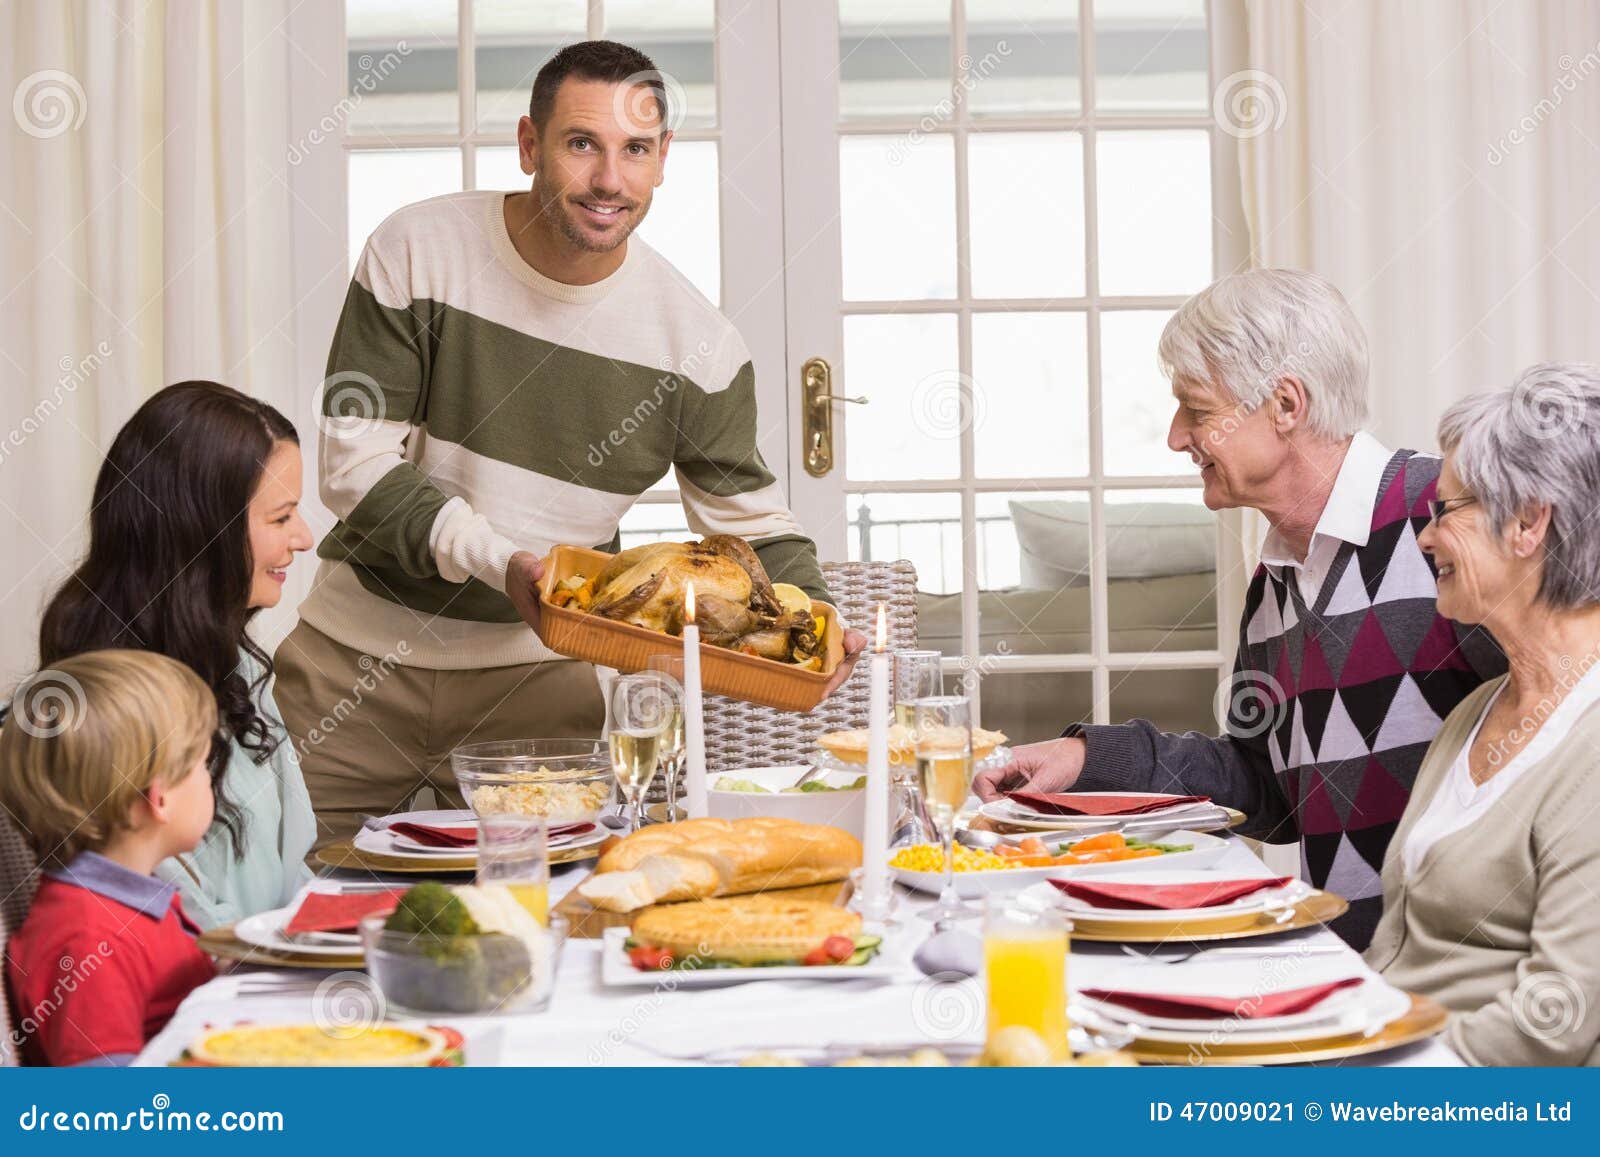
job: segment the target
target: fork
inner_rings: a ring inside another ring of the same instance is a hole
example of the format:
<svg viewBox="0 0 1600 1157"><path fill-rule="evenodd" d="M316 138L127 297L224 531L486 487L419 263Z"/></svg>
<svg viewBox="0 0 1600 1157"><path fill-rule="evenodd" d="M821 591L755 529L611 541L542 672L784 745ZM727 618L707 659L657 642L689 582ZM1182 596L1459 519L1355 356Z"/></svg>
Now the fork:
<svg viewBox="0 0 1600 1157"><path fill-rule="evenodd" d="M1159 955L1154 952L1142 952L1124 943L1120 948L1126 954L1135 959L1151 963L1170 964L1182 963L1197 956L1215 957L1220 956L1265 958L1270 957L1306 955L1330 955L1342 953L1347 949L1342 945L1321 944L1283 945L1251 948L1247 947L1195 948L1175 954Z"/></svg>

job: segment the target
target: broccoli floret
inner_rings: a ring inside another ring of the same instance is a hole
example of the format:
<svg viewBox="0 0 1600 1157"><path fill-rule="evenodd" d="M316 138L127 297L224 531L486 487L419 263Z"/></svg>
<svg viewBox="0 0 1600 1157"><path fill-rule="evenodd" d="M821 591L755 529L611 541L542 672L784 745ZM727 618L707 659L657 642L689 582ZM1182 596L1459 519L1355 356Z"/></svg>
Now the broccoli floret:
<svg viewBox="0 0 1600 1157"><path fill-rule="evenodd" d="M386 930L438 937L475 936L481 931L461 899L446 885L435 882L424 882L409 888L385 923Z"/></svg>

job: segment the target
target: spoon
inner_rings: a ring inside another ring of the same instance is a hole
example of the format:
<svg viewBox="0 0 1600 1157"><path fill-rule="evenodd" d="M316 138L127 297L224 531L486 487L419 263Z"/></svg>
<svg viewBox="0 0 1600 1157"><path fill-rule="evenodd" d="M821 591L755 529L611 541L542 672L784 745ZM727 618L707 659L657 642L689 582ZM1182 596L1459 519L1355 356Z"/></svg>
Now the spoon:
<svg viewBox="0 0 1600 1157"><path fill-rule="evenodd" d="M913 963L925 975L943 980L954 980L976 976L982 969L982 941L972 934L944 927L936 929L918 948L913 957Z"/></svg>

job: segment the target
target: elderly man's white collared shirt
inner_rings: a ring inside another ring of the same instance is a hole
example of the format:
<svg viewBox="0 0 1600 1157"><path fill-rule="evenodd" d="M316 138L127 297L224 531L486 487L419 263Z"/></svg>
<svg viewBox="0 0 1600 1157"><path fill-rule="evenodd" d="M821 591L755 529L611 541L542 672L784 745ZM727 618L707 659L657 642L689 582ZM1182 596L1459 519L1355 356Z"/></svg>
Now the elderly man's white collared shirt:
<svg viewBox="0 0 1600 1157"><path fill-rule="evenodd" d="M1295 570L1298 589L1307 606L1314 602L1330 570L1342 543L1347 542L1359 548L1368 543L1375 504L1384 471L1393 453L1364 430L1354 435L1312 537L1304 561L1298 560L1276 528L1270 530L1263 544L1261 562L1270 567Z"/></svg>

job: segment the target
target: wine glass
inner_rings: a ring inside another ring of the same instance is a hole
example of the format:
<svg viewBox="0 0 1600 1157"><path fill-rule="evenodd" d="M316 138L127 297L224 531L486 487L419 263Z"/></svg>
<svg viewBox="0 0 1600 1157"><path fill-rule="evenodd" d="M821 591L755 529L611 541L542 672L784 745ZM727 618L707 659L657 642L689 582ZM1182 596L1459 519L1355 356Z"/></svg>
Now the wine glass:
<svg viewBox="0 0 1600 1157"><path fill-rule="evenodd" d="M685 760L684 712L680 709L675 715L675 723L663 736L660 754L661 769L665 783L666 808L664 817L668 823L676 820L679 783ZM684 673L684 658L680 655L656 655L648 658L647 671L659 673L677 685L681 702Z"/></svg>
<svg viewBox="0 0 1600 1157"><path fill-rule="evenodd" d="M913 704L916 700L940 695L942 691L942 653L936 650L907 649L895 652L893 658L893 686L895 722L910 730L914 723ZM902 762L890 765L895 811L894 829L896 842L924 843L934 835L924 804L915 767Z"/></svg>
<svg viewBox="0 0 1600 1157"><path fill-rule="evenodd" d="M681 714L681 699L676 682L658 671L619 676L613 683L608 700L608 741L613 769L625 801L631 808L630 832L637 832L642 825L645 792L656 773L663 736L675 726L674 719Z"/></svg>
<svg viewBox="0 0 1600 1157"><path fill-rule="evenodd" d="M969 795L973 774L970 701L964 696L937 696L915 700L913 706L912 737L917 773L924 803L939 836L943 852L944 880L938 904L929 915L941 928L952 921L981 914L977 908L962 903L955 892L953 850L956 820Z"/></svg>

